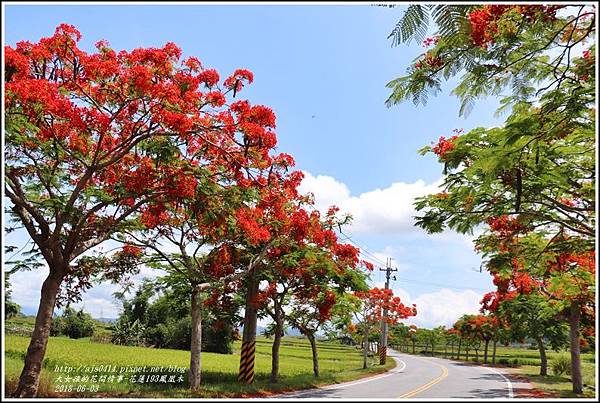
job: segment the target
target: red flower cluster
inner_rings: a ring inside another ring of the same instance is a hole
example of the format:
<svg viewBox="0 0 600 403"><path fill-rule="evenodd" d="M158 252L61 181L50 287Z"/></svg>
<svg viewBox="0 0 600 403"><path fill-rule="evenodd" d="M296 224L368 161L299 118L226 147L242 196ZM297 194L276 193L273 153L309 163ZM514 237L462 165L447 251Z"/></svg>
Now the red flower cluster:
<svg viewBox="0 0 600 403"><path fill-rule="evenodd" d="M388 314L387 321L390 324L398 323L402 319L417 315L416 307L413 303L412 307L406 307L401 301L399 297L394 297L392 289L381 289L376 287L366 292L355 292L354 295L363 300L366 305L366 316L365 320L370 323L379 323L383 318L383 311L387 310Z"/></svg>
<svg viewBox="0 0 600 403"><path fill-rule="evenodd" d="M134 257L138 257L142 255L143 251L143 249L139 247L132 245L127 244L123 246L121 253L124 255L132 256Z"/></svg>
<svg viewBox="0 0 600 403"><path fill-rule="evenodd" d="M545 22L548 21L553 21L556 19L556 15L557 11L565 7L565 5L519 5L514 8L525 18L528 23L532 23L539 19Z"/></svg>
<svg viewBox="0 0 600 403"><path fill-rule="evenodd" d="M566 252L559 255L554 259L548 262L552 271L565 272L570 270L574 266L582 270L586 271L595 275L595 250L581 253L572 253Z"/></svg>
<svg viewBox="0 0 600 403"><path fill-rule="evenodd" d="M521 224L518 217L512 217L508 215L502 215L497 217L491 217L487 219L487 223L492 231L498 236L503 238L510 237L516 233L525 231L526 227Z"/></svg>
<svg viewBox="0 0 600 403"><path fill-rule="evenodd" d="M229 89L233 89L238 93L243 87L243 82L245 81L249 84L253 82L253 73L245 69L238 69L224 81L224 86Z"/></svg>
<svg viewBox="0 0 600 403"><path fill-rule="evenodd" d="M427 53L423 59L416 63L415 62L415 67L416 69L420 69L425 67L432 68L441 67L443 64L443 60L442 58L433 56L429 53Z"/></svg>
<svg viewBox="0 0 600 403"><path fill-rule="evenodd" d="M485 5L469 13L468 18L471 29L471 39L474 45L483 47L487 47L490 44L495 42L494 38L498 32L498 22L507 12L514 11L522 16L526 23L532 23L537 20L547 21L556 19L556 11L566 6L522 5L515 6L513 5Z"/></svg>
<svg viewBox="0 0 600 403"><path fill-rule="evenodd" d="M141 222L146 228L151 229L155 228L160 225L166 223L170 217L163 203L155 203L157 204L152 204L142 209L142 213L140 219Z"/></svg>
<svg viewBox="0 0 600 403"><path fill-rule="evenodd" d="M496 312L499 306L501 300L501 296L498 292L494 291L493 292L489 292L485 294L480 302L481 306L480 311L483 312L485 311L490 312Z"/></svg>
<svg viewBox="0 0 600 403"><path fill-rule="evenodd" d="M455 146L454 141L459 137L455 135L448 139L443 136L440 137L437 144L431 150L437 155L438 155L441 160L445 160L446 153L453 150Z"/></svg>
<svg viewBox="0 0 600 403"><path fill-rule="evenodd" d="M336 294L329 290L326 290L321 301L319 302L318 306L319 318L322 320L327 320L331 315L332 309L336 302Z"/></svg>
<svg viewBox="0 0 600 403"><path fill-rule="evenodd" d="M440 35L434 35L436 36L426 38L423 42L423 47L428 47L432 45L436 45L439 41L441 37Z"/></svg>
<svg viewBox="0 0 600 403"><path fill-rule="evenodd" d="M247 237L248 241L251 245L256 245L261 242L266 242L271 238L271 234L267 226L262 224L261 221L265 218L264 211L260 208L242 208L236 212L235 216L236 218L237 224Z"/></svg>

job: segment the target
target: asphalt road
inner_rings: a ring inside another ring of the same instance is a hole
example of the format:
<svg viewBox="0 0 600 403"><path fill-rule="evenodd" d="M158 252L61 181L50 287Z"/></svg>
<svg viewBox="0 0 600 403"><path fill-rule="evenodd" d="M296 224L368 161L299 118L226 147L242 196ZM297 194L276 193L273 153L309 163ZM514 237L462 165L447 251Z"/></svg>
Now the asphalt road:
<svg viewBox="0 0 600 403"><path fill-rule="evenodd" d="M461 362L437 358L414 356L391 351L389 355L396 360L398 365L390 371L384 374L351 382L302 391L287 393L276 397L281 398L303 398L386 399L419 398L437 399L448 398L470 398L489 399L500 398L504 399L513 397L513 386L500 369L471 365Z"/></svg>

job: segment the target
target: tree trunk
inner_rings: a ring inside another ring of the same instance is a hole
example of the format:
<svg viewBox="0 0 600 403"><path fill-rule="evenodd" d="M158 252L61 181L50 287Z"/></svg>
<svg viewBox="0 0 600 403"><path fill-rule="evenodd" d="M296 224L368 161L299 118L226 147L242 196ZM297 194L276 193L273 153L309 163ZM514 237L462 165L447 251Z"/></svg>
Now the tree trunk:
<svg viewBox="0 0 600 403"><path fill-rule="evenodd" d="M579 394L583 393L583 386L580 356L580 341L579 328L580 316L581 314L579 305L575 300L571 305L569 322L570 320L570 341L571 363L571 369L572 389L574 393Z"/></svg>
<svg viewBox="0 0 600 403"><path fill-rule="evenodd" d="M365 326L364 334L364 338L363 361L363 369L366 369L367 367L368 346L369 342L368 341L368 328L369 327Z"/></svg>
<svg viewBox="0 0 600 403"><path fill-rule="evenodd" d="M539 337L535 339L537 342L540 355L541 364L540 367L540 376L547 376L547 358L545 348L543 342L543 338Z"/></svg>
<svg viewBox="0 0 600 403"><path fill-rule="evenodd" d="M256 279L254 273L250 273L248 279L247 285L248 289L246 299L244 323L242 341L242 352L240 359L239 375L238 379L240 382L249 384L253 382L254 374L254 364L256 335L257 319L257 310L256 305L252 302L257 294L259 289L259 283ZM249 354L245 358L244 353L244 345L249 346L247 351Z"/></svg>
<svg viewBox="0 0 600 403"><path fill-rule="evenodd" d="M24 367L21 373L18 386L13 397L35 397L37 393L39 385L42 365L46 350L52 322L52 317L56 302L57 295L62 281L62 276L57 274L57 270L52 270L42 285L40 301L36 318L34 328L24 362Z"/></svg>
<svg viewBox="0 0 600 403"><path fill-rule="evenodd" d="M484 363L487 364L488 362L488 353L489 339L485 339L484 356Z"/></svg>
<svg viewBox="0 0 600 403"><path fill-rule="evenodd" d="M462 338L459 338L458 349L457 356L458 360L460 360L460 356L462 343Z"/></svg>
<svg viewBox="0 0 600 403"><path fill-rule="evenodd" d="M313 368L313 372L315 376L315 377L319 377L319 370L318 355L316 342L315 335L312 333L307 333L307 336L310 342L312 351Z"/></svg>
<svg viewBox="0 0 600 403"><path fill-rule="evenodd" d="M466 361L469 361L469 348L467 347L465 348L466 352Z"/></svg>
<svg viewBox="0 0 600 403"><path fill-rule="evenodd" d="M201 291L199 287L193 286L191 298L191 314L192 318L191 337L191 352L189 378L190 387L192 391L196 392L200 390L201 376L201 353L202 331L202 315L201 308L202 306Z"/></svg>
<svg viewBox="0 0 600 403"><path fill-rule="evenodd" d="M492 364L495 365L496 363L496 353L497 341L495 338L493 341L493 347L492 360Z"/></svg>
<svg viewBox="0 0 600 403"><path fill-rule="evenodd" d="M279 369L279 353L282 339L283 335L283 322L281 318L281 314L277 312L276 325L274 339L272 346L272 367L270 379L271 383L275 383L278 381Z"/></svg>
<svg viewBox="0 0 600 403"><path fill-rule="evenodd" d="M415 354L415 340L413 340L412 343L412 354Z"/></svg>

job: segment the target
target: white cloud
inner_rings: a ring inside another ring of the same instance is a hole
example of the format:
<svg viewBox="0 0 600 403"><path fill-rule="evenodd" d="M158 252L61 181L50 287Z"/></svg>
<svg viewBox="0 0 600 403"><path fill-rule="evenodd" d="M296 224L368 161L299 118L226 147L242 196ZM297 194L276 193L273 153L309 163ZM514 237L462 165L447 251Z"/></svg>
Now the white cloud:
<svg viewBox="0 0 600 403"><path fill-rule="evenodd" d="M404 304L416 304L417 308L417 316L407 319L406 323L415 324L419 327L423 327L430 328L442 325L450 328L458 318L465 314L478 314L480 306L479 302L484 295L471 290L465 290L461 292L453 291L444 287L438 291L421 294L413 299L405 289L394 289L394 294L400 296Z"/></svg>
<svg viewBox="0 0 600 403"><path fill-rule="evenodd" d="M35 315L38 309L40 299L41 287L48 274L48 269L46 265L38 270L26 271L21 271L14 274L10 277L11 289L11 299L22 307L22 311L26 314L31 315ZM122 285L106 282L94 286L83 294L82 301L73 305L75 309L83 308L95 318L103 317L108 318L116 318L119 314L121 309L121 305L112 295L117 291L122 290ZM134 284L140 284L143 277L153 279L165 273L143 266L138 274L131 278Z"/></svg>
<svg viewBox="0 0 600 403"><path fill-rule="evenodd" d="M23 311L28 314L37 312L40 299L42 284L48 274L48 270L46 265L38 270L26 271L21 271L11 275L10 280L11 299L22 307Z"/></svg>
<svg viewBox="0 0 600 403"><path fill-rule="evenodd" d="M414 230L414 221L413 217L416 213L413 206L414 198L428 194L440 192L441 180L431 184L426 184L422 179L412 183L397 182L384 189L376 189L356 196L352 196L347 186L330 176L322 175L313 176L310 172L304 172L305 177L299 188L302 193L312 192L315 197L316 208L323 211L333 204L337 205L342 213L352 214L353 222L349 227L349 231L353 234L384 234L408 232Z"/></svg>

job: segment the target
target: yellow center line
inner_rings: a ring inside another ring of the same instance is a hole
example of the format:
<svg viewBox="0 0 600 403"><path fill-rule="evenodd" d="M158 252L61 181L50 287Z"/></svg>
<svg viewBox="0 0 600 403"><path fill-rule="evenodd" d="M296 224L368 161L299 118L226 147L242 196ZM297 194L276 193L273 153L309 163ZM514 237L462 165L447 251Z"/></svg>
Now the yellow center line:
<svg viewBox="0 0 600 403"><path fill-rule="evenodd" d="M430 388L444 379L448 376L448 369L444 366L440 364L430 361L430 363L434 364L442 369L442 374L438 377L427 383L411 391L404 393L397 398L409 398L414 396Z"/></svg>

